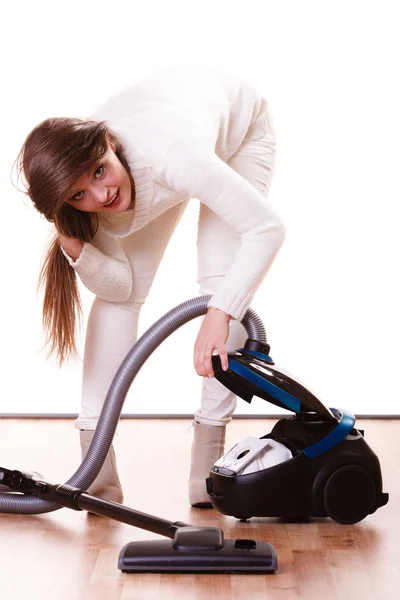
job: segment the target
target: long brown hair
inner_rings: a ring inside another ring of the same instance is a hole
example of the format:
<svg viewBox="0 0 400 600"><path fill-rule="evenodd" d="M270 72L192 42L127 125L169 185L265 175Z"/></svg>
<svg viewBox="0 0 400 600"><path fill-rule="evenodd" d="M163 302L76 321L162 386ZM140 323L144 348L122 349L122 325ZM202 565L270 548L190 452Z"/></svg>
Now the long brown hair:
<svg viewBox="0 0 400 600"><path fill-rule="evenodd" d="M49 346L48 357L55 355L60 366L69 358L78 358L76 343L76 330L82 316L82 308L75 271L61 251L58 239L58 232L66 236L79 239L83 242L90 242L96 233L99 224L97 213L93 213L80 211L66 202L74 182L96 165L107 151L110 141L116 146L115 153L127 171L133 184L128 163L124 154L123 148L116 134L103 121L99 122L74 118L50 118L38 124L27 136L16 160L16 168L19 176L23 177L25 185L25 193L29 196L37 210L50 222L54 223L56 231L44 255L39 275L37 290L44 288L42 320L46 338L44 347Z"/></svg>

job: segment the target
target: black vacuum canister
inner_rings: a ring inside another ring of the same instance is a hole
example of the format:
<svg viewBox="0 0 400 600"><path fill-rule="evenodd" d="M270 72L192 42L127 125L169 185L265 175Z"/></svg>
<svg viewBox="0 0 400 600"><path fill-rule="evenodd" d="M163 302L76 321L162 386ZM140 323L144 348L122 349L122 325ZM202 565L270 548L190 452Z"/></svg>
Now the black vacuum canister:
<svg viewBox="0 0 400 600"><path fill-rule="evenodd" d="M340 523L356 523L388 502L388 494L382 492L382 477L378 457L365 441L363 432L355 428L355 417L348 411L326 407L319 399L290 374L276 366L266 351L258 351L254 343L229 355L229 371L222 371L218 355L213 357L214 376L233 392L248 402L256 395L280 407L293 411L295 415L281 418L270 432L263 437L245 440L245 444L238 444L220 459L210 471L207 481L207 490L214 508L224 514L246 519L256 516L265 516L289 518L330 517ZM260 465L259 455L280 450L279 462L266 468Z"/></svg>

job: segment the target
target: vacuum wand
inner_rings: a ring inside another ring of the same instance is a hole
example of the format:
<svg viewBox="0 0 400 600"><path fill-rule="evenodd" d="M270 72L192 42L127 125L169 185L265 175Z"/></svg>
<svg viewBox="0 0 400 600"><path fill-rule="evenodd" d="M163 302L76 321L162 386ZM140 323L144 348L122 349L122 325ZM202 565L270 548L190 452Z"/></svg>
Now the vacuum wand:
<svg viewBox="0 0 400 600"><path fill-rule="evenodd" d="M277 558L275 548L269 543L246 539L225 539L222 529L211 527L195 527L180 521L172 522L137 511L117 503L98 498L77 487L66 484L52 484L44 480L37 474L26 473L16 470L10 470L0 467L0 483L12 492L21 492L27 495L31 494L77 511L84 510L156 533L173 540L131 542L125 545L119 554L118 565L119 569L124 572L227 573L240 573L265 574L274 573L277 568Z"/></svg>
<svg viewBox="0 0 400 600"><path fill-rule="evenodd" d="M55 501L61 506L79 511L83 510L103 516L173 539L176 531L180 527L189 527L190 525L180 521L172 522L138 511L111 501L104 500L91 495L82 489L65 484L52 484L44 480L37 474L26 473L16 470L10 470L0 467L0 484L8 487L12 491L34 495L45 500Z"/></svg>

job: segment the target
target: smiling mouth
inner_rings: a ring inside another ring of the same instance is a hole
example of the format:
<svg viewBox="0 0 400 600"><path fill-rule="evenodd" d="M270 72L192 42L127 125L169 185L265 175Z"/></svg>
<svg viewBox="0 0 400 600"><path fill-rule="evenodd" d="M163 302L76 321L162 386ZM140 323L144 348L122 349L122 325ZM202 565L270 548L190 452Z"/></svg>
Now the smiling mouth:
<svg viewBox="0 0 400 600"><path fill-rule="evenodd" d="M103 207L110 207L114 205L117 201L120 193L119 188L115 194L114 194L109 202L103 205Z"/></svg>

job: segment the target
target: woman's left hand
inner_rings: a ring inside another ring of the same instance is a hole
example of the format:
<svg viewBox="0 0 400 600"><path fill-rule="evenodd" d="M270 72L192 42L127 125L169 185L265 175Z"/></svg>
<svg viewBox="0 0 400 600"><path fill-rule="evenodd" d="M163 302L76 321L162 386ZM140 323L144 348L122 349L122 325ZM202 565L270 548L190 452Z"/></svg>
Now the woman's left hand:
<svg viewBox="0 0 400 600"><path fill-rule="evenodd" d="M213 377L212 359L213 350L216 349L220 357L222 368L227 371L228 365L228 358L226 348L226 343L229 333L229 323L231 316L216 308L210 307L204 319L195 343L194 350L194 366L196 371L199 376L204 376Z"/></svg>

